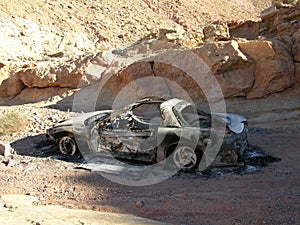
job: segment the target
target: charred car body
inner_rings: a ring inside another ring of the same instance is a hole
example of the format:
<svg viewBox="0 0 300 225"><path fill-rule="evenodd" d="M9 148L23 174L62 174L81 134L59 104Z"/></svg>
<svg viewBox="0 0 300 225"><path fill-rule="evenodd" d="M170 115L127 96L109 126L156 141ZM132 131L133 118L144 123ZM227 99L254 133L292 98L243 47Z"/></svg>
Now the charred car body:
<svg viewBox="0 0 300 225"><path fill-rule="evenodd" d="M205 150L206 146L212 144L213 140L210 139L211 132L218 132L218 128L225 127L225 136L220 150L211 166L223 166L236 164L242 157L248 146L247 133L247 121L245 117L235 114L208 114L198 109L192 104L184 100L174 98L169 100L158 100L147 98L127 106L122 109L116 110L107 110L87 113L69 120L60 122L51 128L47 130L47 136L51 139L56 140L60 151L64 154L74 155L78 150L83 156L104 155L110 154L119 159L153 164L172 156L172 162L178 167L186 171L192 171L197 168ZM217 125L212 126L212 119L217 120Z"/></svg>

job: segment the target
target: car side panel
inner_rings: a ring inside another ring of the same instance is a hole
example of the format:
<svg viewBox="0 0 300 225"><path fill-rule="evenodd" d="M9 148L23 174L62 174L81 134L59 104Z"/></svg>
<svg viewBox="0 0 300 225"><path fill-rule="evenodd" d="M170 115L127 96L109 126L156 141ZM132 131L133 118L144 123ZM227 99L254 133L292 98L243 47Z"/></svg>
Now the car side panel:
<svg viewBox="0 0 300 225"><path fill-rule="evenodd" d="M99 152L104 151L109 152L118 158L129 159L141 161L150 163L155 162L156 150L156 143L157 143L155 131L147 130L103 130L99 132L100 141L99 146Z"/></svg>

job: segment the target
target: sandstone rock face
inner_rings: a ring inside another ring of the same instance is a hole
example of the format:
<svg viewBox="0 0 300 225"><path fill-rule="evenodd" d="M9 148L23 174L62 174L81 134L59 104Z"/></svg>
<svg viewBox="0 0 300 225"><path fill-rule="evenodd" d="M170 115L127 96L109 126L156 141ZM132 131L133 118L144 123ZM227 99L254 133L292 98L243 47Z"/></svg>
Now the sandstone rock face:
<svg viewBox="0 0 300 225"><path fill-rule="evenodd" d="M269 8L262 11L261 16L262 22L245 21L247 22L230 22L229 27L230 33L232 37L241 37L251 39L256 39L260 36L261 37L265 36L274 38L275 37L279 38L284 35L290 36L294 35L292 34L299 29L299 21L300 1L295 0L289 1L282 0L278 1L273 1L273 5Z"/></svg>
<svg viewBox="0 0 300 225"><path fill-rule="evenodd" d="M193 51L196 54L201 57L204 61L210 68L213 73L216 74L237 69L246 68L252 63L250 58L249 58L240 51L238 43L235 41L225 41L223 42L219 42L209 43L200 48Z"/></svg>
<svg viewBox="0 0 300 225"><path fill-rule="evenodd" d="M106 106L120 107L143 98L151 96L155 96L167 99L171 97L180 97L186 99L203 97L201 90L197 85L196 82L183 71L171 65L157 61L144 61L140 62L136 62L122 69L116 74L110 74L112 75L109 80L105 81L101 80L98 81L98 85L94 86L94 89L87 91L91 93L99 92L99 95L97 104L99 108ZM91 96L87 92L86 96ZM101 90L98 88L101 87Z"/></svg>
<svg viewBox="0 0 300 225"><path fill-rule="evenodd" d="M81 87L83 95L79 98L83 105L89 102L93 98L100 105L104 107L111 107L115 99L123 99L119 102L134 101L142 97L153 96L160 96L164 98L175 97L190 98L194 100L202 100L209 96L215 96L219 85L225 98L244 96L248 98L259 98L273 93L282 91L299 83L300 43L300 2L290 0L274 1L273 6L262 14L262 21L258 22L253 21L222 23L218 22L202 28L187 31L177 26L157 29L150 29L148 35L131 45L107 52L101 52L96 55L90 55L67 61L64 57L64 52L56 52L50 56L60 59L28 63L20 66L15 71L1 76L0 97L15 98L10 102L31 102L53 97L53 95L67 96L66 91ZM202 74L211 74L218 82L218 86L213 82L208 82ZM126 39L126 34L120 34L119 39ZM0 72L3 71L4 63L0 65ZM169 55L168 50L177 53ZM204 66L196 68L196 64ZM191 60L194 56L198 60Z"/></svg>
<svg viewBox="0 0 300 225"><path fill-rule="evenodd" d="M42 101L55 96L62 96L66 91L83 87L89 85L100 78L103 71L107 69L108 63L104 56L100 61L99 57L102 53L98 53L96 56L92 55L78 58L79 59L69 62L40 62L18 65L18 69L14 69L19 72L17 72L2 81L0 88L0 98L14 97L17 96L14 100L10 101L10 104L14 104L34 102Z"/></svg>
<svg viewBox="0 0 300 225"><path fill-rule="evenodd" d="M281 91L291 86L294 82L294 65L293 60L290 53L281 42L275 41L247 41L249 42L239 43L242 52L243 52L250 57L255 61L255 82L253 87L247 94L247 98L256 98L261 97L268 94L276 92Z"/></svg>
<svg viewBox="0 0 300 225"><path fill-rule="evenodd" d="M295 83L294 64L290 47L280 41L273 39L274 40L236 41L228 41L209 43L192 51L203 60L211 72L216 78L221 88L225 98L244 96L248 98L257 98L262 97L271 93L278 92L290 87ZM143 97L151 95L150 88L154 96L156 92L160 96L167 98L170 96L175 96L186 95L195 100L203 99L204 95L203 91L199 85L193 80L189 74L170 64L166 64L154 61L153 63L145 61L146 62L139 62L126 66L110 79L103 88L103 95L102 99L113 98L121 93L134 96ZM149 85L141 85L141 79L146 79ZM190 59L182 57L182 61L188 63ZM164 78L159 81L154 81L155 77ZM187 67L192 67L192 65L187 65ZM150 77L148 81L145 77ZM125 93L124 88L127 90Z"/></svg>
<svg viewBox="0 0 300 225"><path fill-rule="evenodd" d="M300 86L300 63L295 63L295 77L297 85Z"/></svg>
<svg viewBox="0 0 300 225"><path fill-rule="evenodd" d="M85 72L90 64L91 56L87 56L89 57L79 59L74 62L70 63L66 63L53 67L53 64L45 62L46 63L40 63L20 71L16 75L19 79L26 87L33 88L37 87L41 88L48 87L76 88L88 85L96 79L92 76L88 76Z"/></svg>
<svg viewBox="0 0 300 225"><path fill-rule="evenodd" d="M259 33L259 31L261 28L259 23L252 21L238 21L234 22L228 23L229 31L231 37L240 38L252 39L256 39L258 37Z"/></svg>
<svg viewBox="0 0 300 225"><path fill-rule="evenodd" d="M6 42L0 42L0 57L8 59L30 59L28 60L36 59L43 60L44 58L55 57L60 57L64 55L79 55L84 54L88 51L91 51L95 49L95 44L90 34L84 32L84 29L77 27L82 31L76 30L68 30L68 32L58 30L53 27L49 27L41 24L40 21L34 21L15 16L14 17L8 16L3 17L1 14L0 27L1 32L0 35L0 39Z"/></svg>
<svg viewBox="0 0 300 225"><path fill-rule="evenodd" d="M247 41L245 42L241 42L240 41L239 46L242 52L251 57L253 60L258 61L264 61L269 58L275 57L276 55L275 51L274 51L272 42L270 41Z"/></svg>
<svg viewBox="0 0 300 225"><path fill-rule="evenodd" d="M229 1L219 0L212 3L208 0L202 0L200 5L197 0L184 1L180 1L159 0L127 1L123 0L116 2L108 0L94 1L90 3L79 1L74 2L70 0L59 2L52 2L36 0L26 0L21 2L14 0L1 3L0 9L0 40L6 40L0 43L0 57L12 59L18 58L21 59L25 58L29 60L35 59L42 60L45 58L80 55L130 44L141 39L154 30L162 28L169 29L173 29L179 27L185 29L189 32L217 20L221 21L228 18L241 19L257 19L258 12L266 6L270 0L258 1L255 5L249 0L242 3L235 0ZM235 13L232 13L233 8Z"/></svg>
<svg viewBox="0 0 300 225"><path fill-rule="evenodd" d="M291 8L295 6L298 0L274 0L272 3L273 6L279 9L280 8Z"/></svg>
<svg viewBox="0 0 300 225"><path fill-rule="evenodd" d="M210 41L220 41L229 40L230 38L229 29L227 24L225 23L213 23L203 28L204 37L205 41L209 42Z"/></svg>
<svg viewBox="0 0 300 225"><path fill-rule="evenodd" d="M248 92L252 87L255 79L254 74L254 65L250 65L249 67L245 68L237 69L225 72L226 73L217 74L216 77L222 89L224 97L227 98L246 96Z"/></svg>
<svg viewBox="0 0 300 225"><path fill-rule="evenodd" d="M152 52L150 57L141 56L127 65L122 64L122 56L116 59L116 65L122 65L119 69L115 69L119 72L104 73L108 79L101 79L94 85L80 92L74 101L79 105L85 104L90 96L90 101L97 101L97 107L102 108L112 107L116 103L124 104L119 106L123 106L144 97L155 96L167 99L171 97L176 97L191 100L202 100L208 97L219 99L216 90L218 88L214 82L207 80L207 76L217 76L215 81L219 83L225 97L245 96L254 84L254 66L252 60L241 52L236 41L228 41L220 43L211 43L193 51L188 51L184 49L168 50L164 49L156 52ZM97 91L100 96L93 96ZM150 46L156 46L152 41ZM199 66L202 62L203 66Z"/></svg>
<svg viewBox="0 0 300 225"><path fill-rule="evenodd" d="M297 62L300 62L300 30L299 30L293 34L293 46L292 48L294 60Z"/></svg>
<svg viewBox="0 0 300 225"><path fill-rule="evenodd" d="M201 28L196 30L190 31L186 31L182 29L159 29L154 31L143 39L144 40L150 40L154 38L155 38L160 41L166 42L170 42L178 44L187 48L190 49L196 48L202 45L203 45L203 41L204 37L202 29Z"/></svg>
<svg viewBox="0 0 300 225"><path fill-rule="evenodd" d="M14 105L32 103L44 101L49 100L51 101L55 99L52 98L56 98L59 100L66 97L72 93L73 93L72 89L68 88L50 87L46 88L26 88L22 90L20 94L19 94L9 102L9 104Z"/></svg>
<svg viewBox="0 0 300 225"><path fill-rule="evenodd" d="M294 59L296 62L300 62L300 42L296 43L293 45L293 49Z"/></svg>
<svg viewBox="0 0 300 225"><path fill-rule="evenodd" d="M222 89L225 98L232 97L241 96L245 96L247 91L252 87L254 80L254 73L253 60L242 52L239 47L238 43L235 41L227 41L225 42L209 43L198 49L194 51L198 56L200 56L209 67L212 72L216 77Z"/></svg>
<svg viewBox="0 0 300 225"><path fill-rule="evenodd" d="M298 1L287 1L282 0L278 1L273 1L273 6L269 9L268 10L273 13L270 13L266 16L262 16L261 28L265 27L263 28L265 29L261 29L261 33L264 34L268 32L274 35L281 35L286 34L291 35L297 30L297 26L299 29L299 18L300 2Z"/></svg>
<svg viewBox="0 0 300 225"><path fill-rule="evenodd" d="M14 75L13 75L7 79L3 81L0 87L0 97L9 97L18 95L24 88L25 87L21 80L19 80L18 76Z"/></svg>

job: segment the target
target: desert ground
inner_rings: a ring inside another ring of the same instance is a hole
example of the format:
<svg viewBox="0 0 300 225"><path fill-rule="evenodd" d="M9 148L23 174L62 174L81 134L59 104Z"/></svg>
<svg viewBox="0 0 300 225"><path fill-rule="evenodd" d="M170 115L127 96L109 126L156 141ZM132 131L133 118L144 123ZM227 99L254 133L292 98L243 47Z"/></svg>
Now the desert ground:
<svg viewBox="0 0 300 225"><path fill-rule="evenodd" d="M1 195L12 194L20 194L33 196L38 199L37 205L58 205L73 209L81 209L105 212L112 212L130 214L170 224L297 224L300 218L299 165L300 158L298 153L300 144L299 115L294 118L289 118L289 112L297 112L298 100L289 94L287 98L283 98L290 106L290 110L280 111L278 96L263 100L241 101L239 103L245 106L244 112L256 109L257 117L249 119L249 143L267 154L282 160L269 163L262 162L258 171L251 173L237 173L214 171L205 174L181 172L162 182L154 185L139 187L125 186L109 181L98 173L80 168L81 160L75 157L66 157L60 154L53 144L46 139L43 129L30 131L21 137L17 135L2 138L9 139L17 152L8 159L1 158L0 173L1 184L0 189ZM33 113L37 117L44 121L62 118L68 114L57 109L41 108L34 106L27 106ZM261 115L268 109L273 108L273 112L279 112L283 115L288 115L278 120L266 120ZM228 102L228 108L236 112L237 102ZM263 108L263 102L268 102L267 107ZM49 125L41 124L41 128L48 126Z"/></svg>

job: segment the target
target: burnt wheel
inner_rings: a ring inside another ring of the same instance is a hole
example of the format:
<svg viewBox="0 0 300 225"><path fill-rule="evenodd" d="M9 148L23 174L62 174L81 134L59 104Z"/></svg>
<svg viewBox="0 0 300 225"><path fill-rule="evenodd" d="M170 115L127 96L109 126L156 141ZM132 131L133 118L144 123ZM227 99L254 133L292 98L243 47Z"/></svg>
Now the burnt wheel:
<svg viewBox="0 0 300 225"><path fill-rule="evenodd" d="M186 144L187 145L183 145L177 146L172 154L172 160L174 164L176 167L181 169L186 172L194 172L197 168L201 159L202 155L200 150L198 148L196 149Z"/></svg>
<svg viewBox="0 0 300 225"><path fill-rule="evenodd" d="M75 140L71 137L67 136L63 136L65 137L60 138L58 145L59 149L62 154L67 155L73 156L76 153L77 147Z"/></svg>

